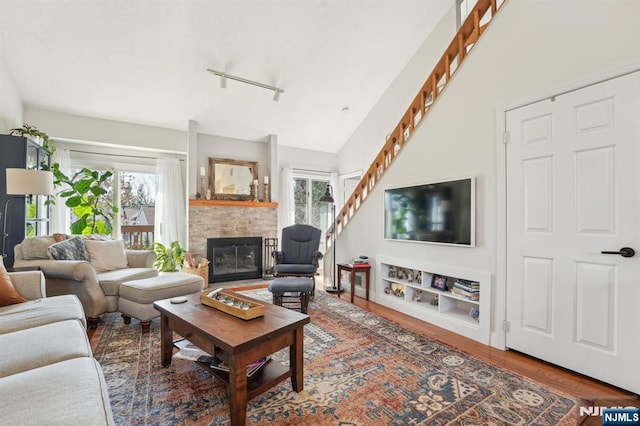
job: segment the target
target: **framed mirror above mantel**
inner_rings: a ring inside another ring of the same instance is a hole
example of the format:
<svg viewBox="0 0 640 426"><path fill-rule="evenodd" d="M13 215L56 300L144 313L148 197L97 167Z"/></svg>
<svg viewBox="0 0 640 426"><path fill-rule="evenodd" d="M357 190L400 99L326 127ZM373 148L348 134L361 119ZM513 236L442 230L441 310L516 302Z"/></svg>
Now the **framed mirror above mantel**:
<svg viewBox="0 0 640 426"><path fill-rule="evenodd" d="M209 168L210 186L213 198L219 200L254 200L255 197L254 192L255 188L253 182L258 180L258 163L256 162L211 157L209 160Z"/></svg>

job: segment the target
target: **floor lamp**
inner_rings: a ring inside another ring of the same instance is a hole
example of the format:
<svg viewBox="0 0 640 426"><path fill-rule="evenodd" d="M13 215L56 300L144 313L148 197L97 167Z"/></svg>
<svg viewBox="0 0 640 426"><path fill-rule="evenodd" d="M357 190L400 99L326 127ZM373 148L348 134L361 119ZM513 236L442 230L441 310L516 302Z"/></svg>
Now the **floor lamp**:
<svg viewBox="0 0 640 426"><path fill-rule="evenodd" d="M7 257L6 248L6 240L9 235L7 231L7 215L9 204L12 200L20 199L24 201L24 195L54 195L53 180L53 173L49 171L26 169L6 168L6 194L15 196L6 198L4 209L2 243L2 257Z"/></svg>
<svg viewBox="0 0 640 426"><path fill-rule="evenodd" d="M332 188L330 184L327 184L325 194L321 197L319 201L322 202L331 203L332 209L332 214L333 222L331 227L332 243L332 286L325 289L326 292L333 293L337 293L343 290L338 288L336 278L336 237L335 214L335 201L332 194Z"/></svg>

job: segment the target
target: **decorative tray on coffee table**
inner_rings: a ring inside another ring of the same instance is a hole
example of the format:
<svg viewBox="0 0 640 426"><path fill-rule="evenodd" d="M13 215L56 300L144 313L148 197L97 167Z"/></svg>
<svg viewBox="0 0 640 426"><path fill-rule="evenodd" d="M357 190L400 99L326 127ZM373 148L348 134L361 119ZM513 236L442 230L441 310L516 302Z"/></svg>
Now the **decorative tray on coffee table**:
<svg viewBox="0 0 640 426"><path fill-rule="evenodd" d="M226 293L220 292L210 297L206 294L201 294L200 299L201 303L208 306L222 311L242 319L247 320L262 316L265 314L265 306L252 300L247 299L232 293Z"/></svg>

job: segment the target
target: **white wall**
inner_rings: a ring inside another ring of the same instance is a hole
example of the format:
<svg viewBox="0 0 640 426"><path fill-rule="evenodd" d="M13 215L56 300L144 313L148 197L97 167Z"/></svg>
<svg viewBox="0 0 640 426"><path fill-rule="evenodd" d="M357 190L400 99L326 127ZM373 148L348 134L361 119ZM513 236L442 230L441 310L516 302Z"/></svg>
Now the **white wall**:
<svg viewBox="0 0 640 426"><path fill-rule="evenodd" d="M300 169L324 172L335 172L338 168L338 155L331 153L289 147L279 146L278 153L279 164L281 169L285 167L296 169Z"/></svg>
<svg viewBox="0 0 640 426"><path fill-rule="evenodd" d="M72 141L88 141L157 152L180 153L186 154L188 150L186 130L178 130L125 122L91 117L46 110L27 106L24 111L25 121L31 125L35 125L40 130L48 134L53 139L66 139Z"/></svg>
<svg viewBox="0 0 640 426"><path fill-rule="evenodd" d="M433 68L451 41L456 31L456 9L453 5L434 30L418 49L412 58L405 66L374 107L341 149L338 154L339 162L339 170L341 174L352 172L356 170L366 171L385 142L387 136L391 133L422 86ZM380 66L384 66L382 57Z"/></svg>
<svg viewBox="0 0 640 426"><path fill-rule="evenodd" d="M0 58L0 134L7 134L11 128L21 127L23 123L23 108L21 99L16 89L12 79L8 73L1 57Z"/></svg>
<svg viewBox="0 0 640 426"><path fill-rule="evenodd" d="M494 284L503 282L502 271L498 269L498 162L501 136L496 129L505 106L513 106L599 76L640 62L640 25L640 2L633 0L561 0L509 0L454 78L406 147L339 238L339 262L360 254L420 260L428 259L431 264L454 265L458 267L488 271L494 275ZM477 177L476 248L468 248L388 241L382 238L383 216L383 192L385 188L470 175ZM492 307L492 331L502 322L504 311L503 301L505 290L495 285ZM398 105L400 112L405 110L407 104Z"/></svg>
<svg viewBox="0 0 640 426"><path fill-rule="evenodd" d="M269 148L268 141L252 141L198 133L197 163L198 169L203 166L207 172L207 186L209 181L209 158L219 158L246 161L253 161L258 162L259 191L259 196L262 197L262 189L263 176L268 173L269 157ZM198 189L200 184L198 180Z"/></svg>

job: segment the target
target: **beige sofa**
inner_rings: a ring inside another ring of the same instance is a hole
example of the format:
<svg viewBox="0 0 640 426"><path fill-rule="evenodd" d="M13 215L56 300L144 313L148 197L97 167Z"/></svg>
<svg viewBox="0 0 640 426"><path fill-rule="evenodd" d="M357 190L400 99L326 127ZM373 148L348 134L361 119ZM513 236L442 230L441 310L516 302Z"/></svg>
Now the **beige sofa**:
<svg viewBox="0 0 640 426"><path fill-rule="evenodd" d="M156 258L154 252L150 250L125 250L126 260L121 268L105 271L97 271L94 262L85 260L54 260L49 257L48 248L57 242L52 236L39 236L25 239L14 248L15 259L13 268L34 267L40 267L46 278L46 291L49 296L54 296L68 294L74 294L80 299L90 328L94 328L97 324L100 315L106 312L114 312L118 310L119 287L123 282L153 277L158 275L157 271L151 267Z"/></svg>
<svg viewBox="0 0 640 426"><path fill-rule="evenodd" d="M9 273L11 281L18 292L29 301L0 308L0 345L2 352L0 359L0 393L2 400L0 407L0 419L3 424L55 424L114 425L105 379L100 366L93 357L87 336L85 318L81 303L75 295L68 295L46 298L44 280L41 271Z"/></svg>

